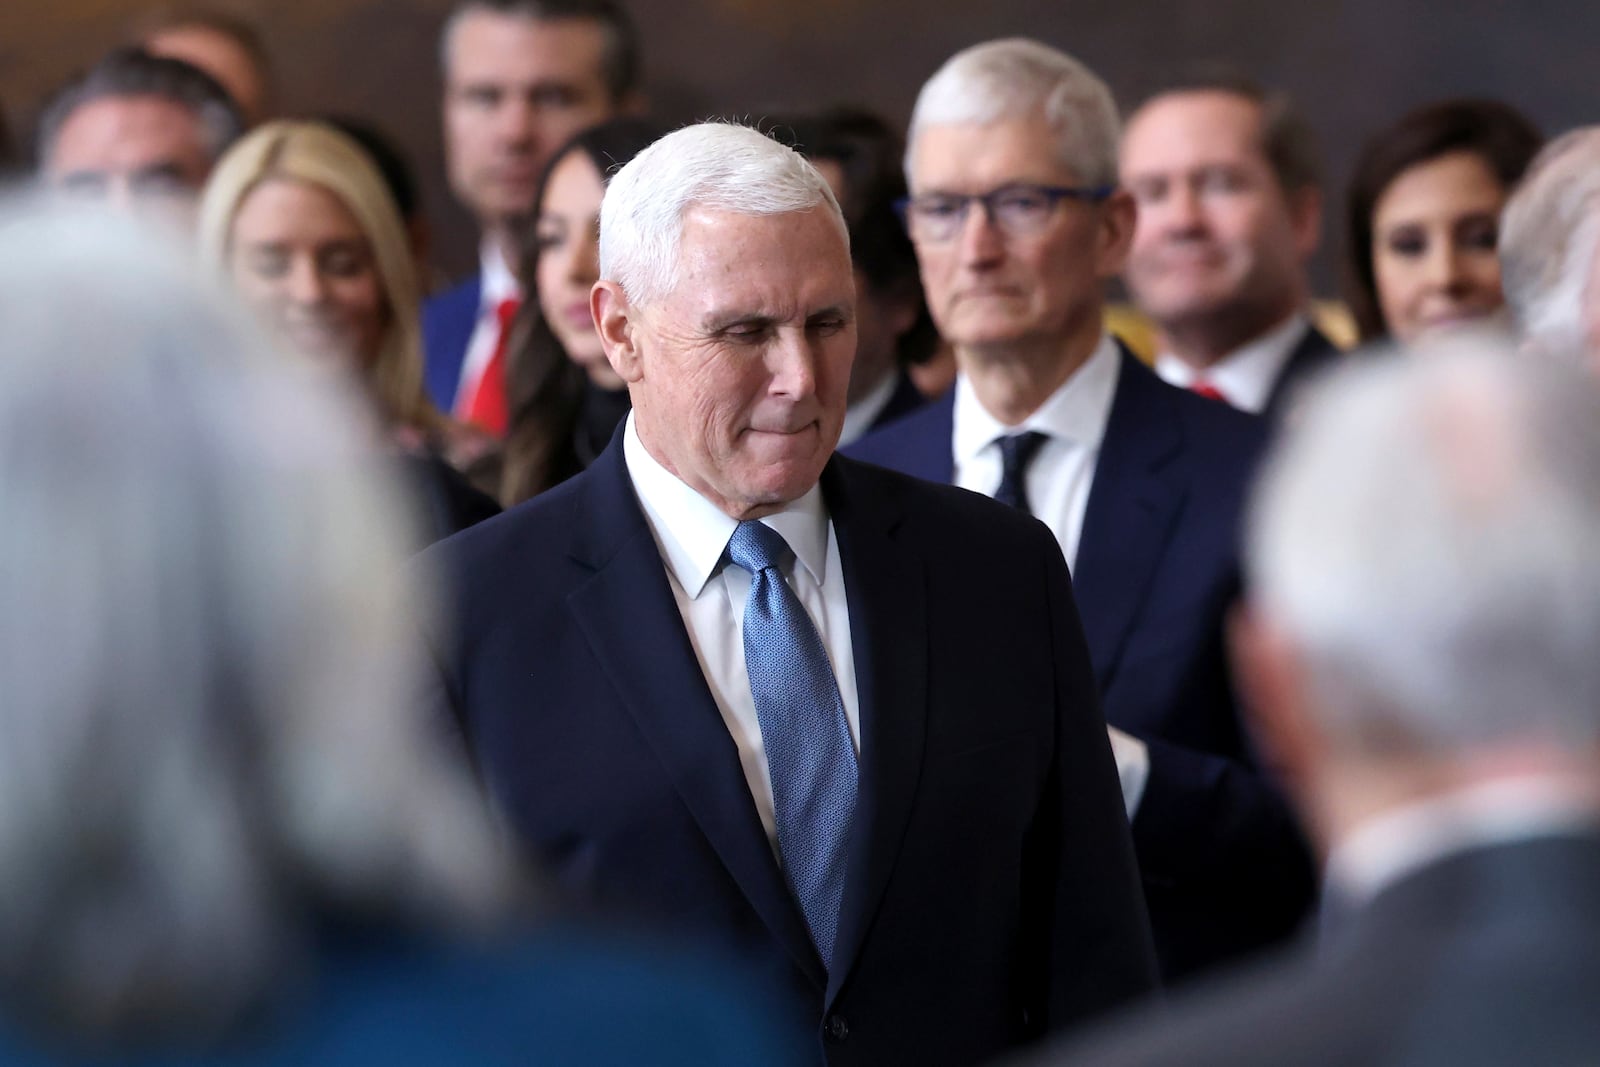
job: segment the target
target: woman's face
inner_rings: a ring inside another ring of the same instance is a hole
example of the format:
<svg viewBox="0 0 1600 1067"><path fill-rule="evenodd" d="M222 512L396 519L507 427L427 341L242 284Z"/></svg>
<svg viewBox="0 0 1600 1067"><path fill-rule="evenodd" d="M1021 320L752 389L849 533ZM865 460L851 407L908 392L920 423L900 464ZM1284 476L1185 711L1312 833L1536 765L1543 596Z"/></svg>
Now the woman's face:
<svg viewBox="0 0 1600 1067"><path fill-rule="evenodd" d="M1458 151L1424 162L1402 171L1380 195L1373 216L1373 269L1381 312L1391 335L1401 342L1412 342L1433 330L1454 326L1495 313L1503 303L1497 254L1498 218L1507 193L1484 160L1474 152Z"/></svg>
<svg viewBox="0 0 1600 1067"><path fill-rule="evenodd" d="M536 223L536 238L539 248L535 280L541 313L571 360L582 368L595 384L605 388L621 388L623 383L610 367L590 312L590 292L598 277L598 219L604 188L599 171L583 150L572 150L556 164L545 187Z"/></svg>
<svg viewBox="0 0 1600 1067"><path fill-rule="evenodd" d="M229 268L235 286L245 300L290 344L314 357L339 360L360 371L370 368L377 357L388 315L373 253L355 218L335 195L320 186L283 177L264 180L244 198L234 219L229 242Z"/></svg>

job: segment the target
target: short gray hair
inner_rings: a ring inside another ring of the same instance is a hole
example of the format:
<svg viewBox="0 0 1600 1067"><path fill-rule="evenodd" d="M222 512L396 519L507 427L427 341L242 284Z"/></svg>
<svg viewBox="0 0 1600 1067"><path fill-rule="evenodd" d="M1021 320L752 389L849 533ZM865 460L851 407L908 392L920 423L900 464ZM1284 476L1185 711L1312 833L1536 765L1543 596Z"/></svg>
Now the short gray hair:
<svg viewBox="0 0 1600 1067"><path fill-rule="evenodd" d="M1321 725L1334 742L1354 751L1384 750L1447 756L1516 739L1585 747L1600 738L1600 549L1600 389L1576 367L1559 361L1517 359L1511 338L1486 334L1438 340L1406 355L1351 365L1309 396L1259 483L1250 518L1247 562L1254 600L1302 651Z"/></svg>
<svg viewBox="0 0 1600 1067"><path fill-rule="evenodd" d="M0 728L0 995L10 1016L101 1041L217 1034L257 1009L309 955L317 915L353 906L419 926L485 920L506 904L513 880L475 792L444 765L421 715L411 716L413 598L399 580L407 539L402 509L371 425L322 368L273 350L181 253L129 221L32 204L0 204L0 315L8 325L0 389ZM68 293L94 292L94 314L71 314Z"/></svg>
<svg viewBox="0 0 1600 1067"><path fill-rule="evenodd" d="M1057 135L1056 154L1080 183L1111 186L1117 184L1120 119L1108 86L1084 64L1062 51L1028 38L1010 38L985 42L956 53L924 84L916 100L907 137L906 169L908 181L916 188L911 166L917 137L925 127L969 123L984 125L1041 113Z"/></svg>
<svg viewBox="0 0 1600 1067"><path fill-rule="evenodd" d="M804 212L825 205L848 243L846 226L833 192L821 174L800 154L753 129L732 123L712 122L685 127L656 141L616 173L607 185L600 215L599 262L600 278L618 283L632 303L649 304L670 292L676 283L684 216L691 206L756 216Z"/></svg>
<svg viewBox="0 0 1600 1067"><path fill-rule="evenodd" d="M1584 348L1585 294L1600 248L1600 125L1576 129L1549 143L1534 159L1503 211L1499 243L1503 289L1516 324L1536 347L1578 353Z"/></svg>

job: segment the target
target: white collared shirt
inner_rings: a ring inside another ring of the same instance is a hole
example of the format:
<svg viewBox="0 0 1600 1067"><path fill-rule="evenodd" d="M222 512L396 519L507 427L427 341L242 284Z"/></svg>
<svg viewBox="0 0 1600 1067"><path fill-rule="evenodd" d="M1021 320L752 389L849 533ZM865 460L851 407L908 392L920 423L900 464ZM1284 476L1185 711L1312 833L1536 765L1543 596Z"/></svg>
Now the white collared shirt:
<svg viewBox="0 0 1600 1067"><path fill-rule="evenodd" d="M883 381L854 403L847 407L837 448L842 448L861 438L872 426L874 422L893 397L899 382L899 372L892 368Z"/></svg>
<svg viewBox="0 0 1600 1067"><path fill-rule="evenodd" d="M953 452L955 485L992 496L1001 480L1002 464L997 437L1033 429L1047 435L1028 467L1023 480L1033 514L1051 529L1070 568L1075 568L1083 520L1120 372L1120 350L1109 334L1104 334L1088 360L1019 426L1005 426L983 407L966 376L958 377L954 402ZM1107 727L1129 820L1135 817L1151 771L1146 743L1113 727Z"/></svg>
<svg viewBox="0 0 1600 1067"><path fill-rule="evenodd" d="M481 289L476 322L465 352L455 397L454 410L457 415L464 414L476 391L478 383L492 358L499 342L500 330L498 307L504 300L521 298L520 285L496 245L486 239L480 249L480 267Z"/></svg>
<svg viewBox="0 0 1600 1067"><path fill-rule="evenodd" d="M1600 822L1591 791L1553 780L1529 775L1465 788L1394 809L1360 823L1330 853L1325 872L1325 895L1347 906L1362 905L1387 887L1426 866L1467 850L1552 835L1593 831Z"/></svg>
<svg viewBox="0 0 1600 1067"><path fill-rule="evenodd" d="M1023 479L1031 511L1052 530L1070 567L1074 566L1085 510L1120 370L1120 351L1110 335L1104 333L1092 355L1042 405L1019 425L1007 427L984 408L966 375L957 378L953 420L954 484L992 497L999 484L1003 466L997 438L1024 431L1040 431L1047 436L1030 463Z"/></svg>
<svg viewBox="0 0 1600 1067"><path fill-rule="evenodd" d="M736 744L747 783L770 841L776 843L773 795L762 735L745 663L742 622L753 576L733 563L724 564L724 551L738 523L662 466L643 445L630 412L624 430L624 456L626 467L668 574L669 582L709 689ZM780 533L794 552L784 576L817 629L832 665L856 752L860 749L859 708L847 599L837 540L820 488L816 486L781 511L760 521Z"/></svg>
<svg viewBox="0 0 1600 1067"><path fill-rule="evenodd" d="M1296 313L1282 324L1203 369L1196 368L1171 352L1162 352L1155 361L1155 370L1162 379L1175 386L1187 389L1202 379L1218 390L1233 407L1259 415L1265 408L1273 389L1292 354L1310 331L1310 323L1303 314Z"/></svg>

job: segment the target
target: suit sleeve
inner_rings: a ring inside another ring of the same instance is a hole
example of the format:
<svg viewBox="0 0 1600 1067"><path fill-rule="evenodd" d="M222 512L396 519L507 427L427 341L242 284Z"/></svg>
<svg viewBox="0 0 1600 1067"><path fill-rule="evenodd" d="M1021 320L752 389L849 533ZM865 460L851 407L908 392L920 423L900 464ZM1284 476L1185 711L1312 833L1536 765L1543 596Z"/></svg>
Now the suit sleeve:
<svg viewBox="0 0 1600 1067"><path fill-rule="evenodd" d="M1121 791L1065 562L1053 537L1041 526L1047 544L1041 547L1055 678L1056 747L1051 793L1052 809L1041 819L1039 849L1052 875L1035 883L1051 887L1048 907L1051 930L1047 968L1046 1029L1057 1030L1153 991L1157 983L1154 950Z"/></svg>

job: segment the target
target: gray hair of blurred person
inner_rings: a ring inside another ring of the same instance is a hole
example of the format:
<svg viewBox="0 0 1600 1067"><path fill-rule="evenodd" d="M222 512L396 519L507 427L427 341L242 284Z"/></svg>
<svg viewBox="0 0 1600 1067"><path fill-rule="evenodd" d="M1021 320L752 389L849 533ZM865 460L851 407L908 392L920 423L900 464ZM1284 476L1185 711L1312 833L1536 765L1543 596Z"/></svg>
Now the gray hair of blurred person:
<svg viewBox="0 0 1600 1067"><path fill-rule="evenodd" d="M41 167L51 158L58 135L70 116L83 106L103 98L156 97L181 106L193 114L203 134L203 144L213 163L242 133L245 125L235 103L222 86L200 69L180 60L154 56L134 46L115 49L76 79L68 83L47 102L39 118L35 140L37 161Z"/></svg>
<svg viewBox="0 0 1600 1067"><path fill-rule="evenodd" d="M312 961L316 925L348 914L413 928L479 929L507 907L515 878L473 789L454 775L421 715L411 715L413 606L423 598L402 581L405 512L370 441L378 436L322 367L278 355L180 254L126 220L69 214L57 205L0 205L0 313L8 327L0 387L0 730L0 1001L12 1019L104 1045L144 1038L203 1038L228 1032ZM73 314L63 297L92 291L93 314Z"/></svg>
<svg viewBox="0 0 1600 1067"><path fill-rule="evenodd" d="M1558 361L1517 359L1512 340L1488 333L1436 341L1400 358L1352 366L1312 392L1259 483L1251 512L1247 561L1253 601L1298 651L1319 725L1332 745L1351 753L1451 757L1518 739L1574 749L1600 740L1600 556L1593 533L1600 528L1600 390L1575 367Z"/></svg>
<svg viewBox="0 0 1600 1067"><path fill-rule="evenodd" d="M676 284L684 216L691 207L755 216L804 212L825 205L848 244L846 225L832 190L819 172L803 156L756 130L741 125L713 122L686 127L657 140L616 173L606 188L600 215L599 264L601 278L618 283L631 303L645 306L670 292Z"/></svg>
<svg viewBox="0 0 1600 1067"><path fill-rule="evenodd" d="M1038 41L1024 38L1007 38L975 45L953 55L928 79L917 97L907 136L906 174L915 191L912 165L918 133L926 127L959 124L985 125L1042 113L1056 134L1056 155L1082 184L1111 186L1117 183L1120 121L1112 93L1102 80L1074 57Z"/></svg>
<svg viewBox="0 0 1600 1067"><path fill-rule="evenodd" d="M1600 250L1600 125L1573 130L1550 142L1534 159L1503 211L1499 241L1503 290L1517 326L1536 348L1580 354L1586 343L1585 298Z"/></svg>
<svg viewBox="0 0 1600 1067"><path fill-rule="evenodd" d="M484 13L541 22L579 19L593 21L602 29L605 39L601 60L602 76L613 103L619 103L638 91L641 78L641 52L637 29L626 8L616 0L457 0L447 16L440 35L440 68L448 75L454 35L461 21L472 14Z"/></svg>

